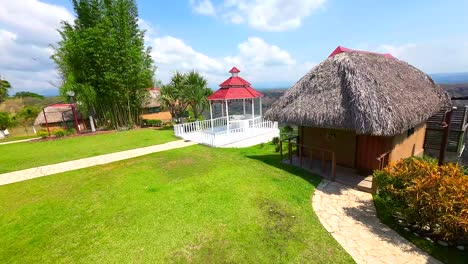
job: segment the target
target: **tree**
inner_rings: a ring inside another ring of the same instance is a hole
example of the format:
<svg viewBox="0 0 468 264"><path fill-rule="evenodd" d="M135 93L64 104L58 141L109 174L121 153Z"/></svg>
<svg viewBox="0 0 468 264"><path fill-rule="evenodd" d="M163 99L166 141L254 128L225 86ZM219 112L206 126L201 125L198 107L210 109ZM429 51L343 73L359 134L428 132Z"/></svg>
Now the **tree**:
<svg viewBox="0 0 468 264"><path fill-rule="evenodd" d="M18 92L13 96L16 97L22 98L26 97L30 97L44 99L44 96L34 93L26 91L20 91L22 92Z"/></svg>
<svg viewBox="0 0 468 264"><path fill-rule="evenodd" d="M198 120L200 115L201 115L207 106L209 106L209 102L207 99L208 96L212 94L212 90L207 87L207 80L196 71L191 71L185 76L185 80L187 88L187 94L186 94L188 102L194 114L194 118Z"/></svg>
<svg viewBox="0 0 468 264"><path fill-rule="evenodd" d="M171 79L170 83L161 87L160 94L160 99L162 106L168 109L174 119L179 122L180 118L186 110L189 105L189 101L187 99L187 88L186 75L178 72L175 72Z"/></svg>
<svg viewBox="0 0 468 264"><path fill-rule="evenodd" d="M1 79L0 80L0 103L4 101L8 96L8 91L11 87L10 83L8 81Z"/></svg>
<svg viewBox="0 0 468 264"><path fill-rule="evenodd" d="M41 110L38 107L26 106L16 115L16 120L24 126L32 126L36 118Z"/></svg>
<svg viewBox="0 0 468 264"><path fill-rule="evenodd" d="M77 17L73 24L64 22L60 32L62 39L55 48L55 52L52 58L56 63L63 80L60 93L64 94L68 91L75 91L76 100L81 102L83 107L96 113L98 119L104 120L114 127L130 127L139 121L141 109L147 92L146 88L153 86L154 65L150 54L151 49L144 46L144 32L138 26L138 13L135 0L71 0Z"/></svg>
<svg viewBox="0 0 468 264"><path fill-rule="evenodd" d="M13 121L8 113L4 112L0 112L0 130L2 130L2 131L14 125L14 121Z"/></svg>

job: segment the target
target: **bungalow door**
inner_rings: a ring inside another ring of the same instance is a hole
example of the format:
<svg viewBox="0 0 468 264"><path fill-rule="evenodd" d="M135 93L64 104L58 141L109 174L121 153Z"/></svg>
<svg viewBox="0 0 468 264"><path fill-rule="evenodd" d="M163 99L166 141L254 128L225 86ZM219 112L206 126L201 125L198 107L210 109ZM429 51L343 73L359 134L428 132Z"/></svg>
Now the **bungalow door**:
<svg viewBox="0 0 468 264"><path fill-rule="evenodd" d="M373 170L378 169L379 164L377 160L378 157L389 150L391 145L392 139L391 137L376 136L362 135L357 135L356 161L356 168L358 172L364 175L372 174Z"/></svg>

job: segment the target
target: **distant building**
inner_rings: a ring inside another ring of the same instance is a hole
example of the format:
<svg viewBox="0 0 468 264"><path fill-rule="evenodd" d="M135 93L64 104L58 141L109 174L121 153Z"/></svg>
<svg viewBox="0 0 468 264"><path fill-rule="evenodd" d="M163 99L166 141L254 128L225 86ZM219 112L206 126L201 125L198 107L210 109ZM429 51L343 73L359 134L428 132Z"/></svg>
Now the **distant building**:
<svg viewBox="0 0 468 264"><path fill-rule="evenodd" d="M144 105L141 117L142 119L155 120L161 120L166 122L172 120L172 117L169 111L162 111L160 101L160 88L154 87L156 88L148 88L149 97L148 104Z"/></svg>
<svg viewBox="0 0 468 264"><path fill-rule="evenodd" d="M72 104L68 104L58 103L46 107L41 111L39 113L34 123L35 126L40 126L44 128L48 126L50 130L58 129L60 128L64 129L71 128L75 128L74 119L72 108ZM76 116L78 125L80 131L87 129L88 125L86 119L80 112L76 111Z"/></svg>

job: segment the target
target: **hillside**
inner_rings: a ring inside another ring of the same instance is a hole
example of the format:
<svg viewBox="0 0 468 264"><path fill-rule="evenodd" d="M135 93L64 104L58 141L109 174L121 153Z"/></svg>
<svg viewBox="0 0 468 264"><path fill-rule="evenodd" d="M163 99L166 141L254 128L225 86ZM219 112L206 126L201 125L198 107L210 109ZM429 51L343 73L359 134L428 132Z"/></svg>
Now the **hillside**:
<svg viewBox="0 0 468 264"><path fill-rule="evenodd" d="M44 106L60 101L62 101L61 97L56 96L52 96L52 97L39 98L33 97L27 97L21 98L11 97L6 100L0 104L0 112L6 112L14 114L15 113L19 112L23 107L28 106L36 107L41 108Z"/></svg>

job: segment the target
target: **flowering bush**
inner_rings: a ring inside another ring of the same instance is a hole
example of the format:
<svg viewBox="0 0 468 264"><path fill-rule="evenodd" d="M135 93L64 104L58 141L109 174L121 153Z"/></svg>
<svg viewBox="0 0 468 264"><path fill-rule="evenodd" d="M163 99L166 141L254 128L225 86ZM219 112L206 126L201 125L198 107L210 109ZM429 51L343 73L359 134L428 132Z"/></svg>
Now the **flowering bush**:
<svg viewBox="0 0 468 264"><path fill-rule="evenodd" d="M467 237L468 231L468 176L464 175L462 168L456 164L450 164L439 166L435 160L411 157L387 167L383 170L374 172L374 180L377 186L377 194L392 210L394 215L397 215L410 225L416 227L429 236L438 239L454 242Z"/></svg>

